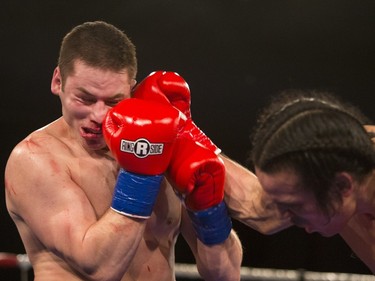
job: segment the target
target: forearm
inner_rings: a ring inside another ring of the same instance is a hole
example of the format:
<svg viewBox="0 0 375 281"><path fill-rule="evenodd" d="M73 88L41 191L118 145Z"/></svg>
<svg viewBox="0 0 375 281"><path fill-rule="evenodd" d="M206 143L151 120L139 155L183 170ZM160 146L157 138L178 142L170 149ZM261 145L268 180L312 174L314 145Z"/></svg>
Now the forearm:
<svg viewBox="0 0 375 281"><path fill-rule="evenodd" d="M181 233L190 247L194 255L199 273L206 281L215 280L213 281L230 280L240 280L240 270L242 259L242 248L241 243L235 232L231 229L229 236L220 243L208 245L204 243L197 237L196 230L193 226L191 221L187 213L186 209L182 208Z"/></svg>
<svg viewBox="0 0 375 281"><path fill-rule="evenodd" d="M232 229L230 236L222 243L211 246L208 246L199 241L197 245L197 257L196 261L198 270L203 279L207 281L224 281L226 280L231 281L240 280L240 271L242 259L242 247L239 239Z"/></svg>
<svg viewBox="0 0 375 281"><path fill-rule="evenodd" d="M142 237L147 219L151 216L154 203L158 193L162 179L162 175L150 176L139 175L120 169L117 179L112 201L111 207L98 222L89 227L82 240L82 252L84 255L79 258L85 263L78 265L78 268L82 268L85 273L94 271L95 276L106 272L105 268L117 270L113 274L115 278L120 278L127 269L138 247L139 242ZM92 257L89 261L85 261L84 257L88 254ZM77 251L75 255L81 255Z"/></svg>
<svg viewBox="0 0 375 281"><path fill-rule="evenodd" d="M70 241L73 243L65 246L72 249L65 251L69 256L64 257L71 266L77 270L89 280L120 280L128 268L136 252L138 246L142 238L146 223L145 219L134 219L117 213L110 209L104 215L100 220L88 228L83 237L76 237Z"/></svg>
<svg viewBox="0 0 375 281"><path fill-rule="evenodd" d="M231 160L227 157L223 155L220 155L225 164L226 171L225 188L225 200L231 216L235 219L264 234L271 234L291 226L291 223L287 217L283 217L274 204L271 202L263 191L255 174L250 171L239 164Z"/></svg>

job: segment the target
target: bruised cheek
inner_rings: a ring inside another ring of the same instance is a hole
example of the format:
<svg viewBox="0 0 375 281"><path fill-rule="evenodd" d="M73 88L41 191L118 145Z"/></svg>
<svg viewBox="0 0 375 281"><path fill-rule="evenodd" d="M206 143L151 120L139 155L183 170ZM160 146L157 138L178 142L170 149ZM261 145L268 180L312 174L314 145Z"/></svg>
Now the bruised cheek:
<svg viewBox="0 0 375 281"><path fill-rule="evenodd" d="M84 105L73 101L68 101L65 106L63 112L64 110L64 115L66 119L70 121L69 123L70 123L75 119L83 119L89 116L90 112L90 107Z"/></svg>

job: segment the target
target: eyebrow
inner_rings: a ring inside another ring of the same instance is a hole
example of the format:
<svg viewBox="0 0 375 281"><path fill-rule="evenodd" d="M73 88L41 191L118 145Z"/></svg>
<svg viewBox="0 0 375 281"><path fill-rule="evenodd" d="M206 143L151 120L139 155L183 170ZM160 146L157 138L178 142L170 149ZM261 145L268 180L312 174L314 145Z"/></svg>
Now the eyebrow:
<svg viewBox="0 0 375 281"><path fill-rule="evenodd" d="M96 96L92 94L88 91L85 89L81 87L76 88L81 91L84 94L91 97L96 98L97 98ZM113 96L108 98L109 99L113 100L116 99L123 98L126 96L122 93L118 93Z"/></svg>

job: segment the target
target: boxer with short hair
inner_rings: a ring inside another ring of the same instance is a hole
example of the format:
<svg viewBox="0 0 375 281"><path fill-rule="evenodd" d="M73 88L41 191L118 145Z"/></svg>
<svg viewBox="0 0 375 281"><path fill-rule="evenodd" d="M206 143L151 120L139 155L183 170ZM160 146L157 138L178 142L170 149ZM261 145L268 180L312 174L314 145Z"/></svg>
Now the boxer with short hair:
<svg viewBox="0 0 375 281"><path fill-rule="evenodd" d="M340 234L358 257L375 273L375 250L373 246L375 241L375 175L375 153L373 140L375 128L365 116L355 107L342 101L332 94L315 91L287 90L272 101L259 117L257 126L253 136L253 146L250 160L255 167L257 176L265 192L278 207L280 211L296 225L303 228L309 233L317 232L325 236Z"/></svg>
<svg viewBox="0 0 375 281"><path fill-rule="evenodd" d="M105 22L88 22L74 28L67 34L62 42L58 64L54 71L51 84L52 93L60 97L62 108L62 116L46 126L33 132L16 146L8 159L5 174L7 208L18 229L34 271L35 280L138 280L174 280L174 248L178 235L182 234L194 254L199 272L205 280L239 280L242 251L240 241L234 233L226 207L223 203L225 168L222 162L214 152L189 137L187 133L189 116L170 104L149 100L131 98L136 76L137 64L134 46L127 36L115 27Z"/></svg>

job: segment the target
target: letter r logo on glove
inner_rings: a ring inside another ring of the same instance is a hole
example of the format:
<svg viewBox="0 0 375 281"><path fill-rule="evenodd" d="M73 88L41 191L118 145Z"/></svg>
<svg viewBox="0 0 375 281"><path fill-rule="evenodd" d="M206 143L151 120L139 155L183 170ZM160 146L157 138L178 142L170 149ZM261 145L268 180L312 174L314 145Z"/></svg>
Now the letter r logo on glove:
<svg viewBox="0 0 375 281"><path fill-rule="evenodd" d="M135 141L131 141L123 139L121 141L120 145L120 149L122 152L135 154L134 155L139 158L144 158L148 156L149 155L158 155L163 153L163 146L165 146L161 143L151 143L146 139L142 138Z"/></svg>

